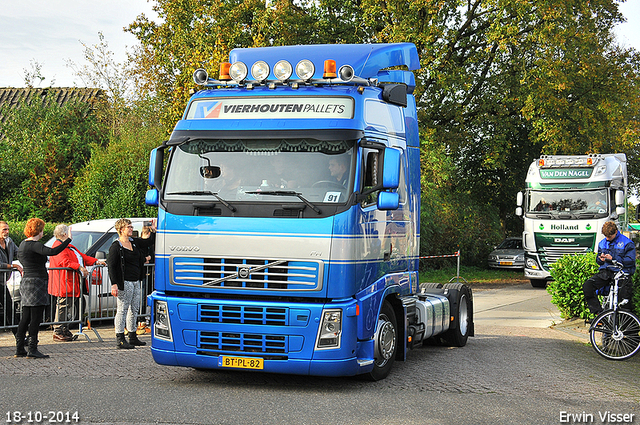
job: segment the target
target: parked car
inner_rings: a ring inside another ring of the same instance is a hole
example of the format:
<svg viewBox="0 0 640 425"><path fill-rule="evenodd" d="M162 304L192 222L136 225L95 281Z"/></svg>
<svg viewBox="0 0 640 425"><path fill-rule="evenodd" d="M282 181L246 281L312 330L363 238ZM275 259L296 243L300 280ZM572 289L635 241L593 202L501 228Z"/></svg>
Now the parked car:
<svg viewBox="0 0 640 425"><path fill-rule="evenodd" d="M524 269L524 252L522 238L518 237L509 237L499 244L488 256L488 265L493 268L512 269Z"/></svg>
<svg viewBox="0 0 640 425"><path fill-rule="evenodd" d="M87 255L101 259L106 259L110 245L119 237L114 226L117 219L100 219L77 223L70 225L73 245ZM92 312L100 311L109 308L114 308L115 302L104 303L103 300L110 298L110 284L106 268L100 271L93 271L91 282L95 288L91 291L94 295L91 301L91 308ZM18 272L14 272L8 283L16 309L20 307L20 296L19 289L21 277ZM152 218L129 218L134 228L134 236L140 233L143 226L152 223ZM44 244L51 247L55 241L55 236ZM91 272L93 267L87 267ZM85 304L87 296L85 295Z"/></svg>

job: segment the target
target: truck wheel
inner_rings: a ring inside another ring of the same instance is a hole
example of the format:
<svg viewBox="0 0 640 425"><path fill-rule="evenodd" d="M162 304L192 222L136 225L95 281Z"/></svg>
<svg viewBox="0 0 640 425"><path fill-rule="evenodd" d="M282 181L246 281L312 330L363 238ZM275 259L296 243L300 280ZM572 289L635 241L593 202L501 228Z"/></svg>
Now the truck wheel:
<svg viewBox="0 0 640 425"><path fill-rule="evenodd" d="M458 283L450 283L443 286L450 291L448 296L451 308L451 315L453 319L450 324L449 330L443 334L442 338L447 345L457 347L462 347L466 345L468 338L472 331L473 324L472 317L472 298L469 288L465 285Z"/></svg>
<svg viewBox="0 0 640 425"><path fill-rule="evenodd" d="M532 279L530 280L532 287L539 288L546 288L547 284L547 281L544 279Z"/></svg>
<svg viewBox="0 0 640 425"><path fill-rule="evenodd" d="M372 371L368 373L367 378L371 380L376 381L386 378L390 372L396 356L398 344L398 335L396 317L392 307L386 300L383 305L379 317L375 337L374 367Z"/></svg>

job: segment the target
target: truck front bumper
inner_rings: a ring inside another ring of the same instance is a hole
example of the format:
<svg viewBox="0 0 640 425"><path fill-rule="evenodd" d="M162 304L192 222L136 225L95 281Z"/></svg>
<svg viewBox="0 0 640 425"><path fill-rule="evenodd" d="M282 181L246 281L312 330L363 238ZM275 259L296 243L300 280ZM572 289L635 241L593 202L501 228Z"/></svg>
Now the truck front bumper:
<svg viewBox="0 0 640 425"><path fill-rule="evenodd" d="M524 271L525 278L532 279L539 279L550 280L551 278L550 273L546 271L542 270L535 270L527 268L525 268Z"/></svg>

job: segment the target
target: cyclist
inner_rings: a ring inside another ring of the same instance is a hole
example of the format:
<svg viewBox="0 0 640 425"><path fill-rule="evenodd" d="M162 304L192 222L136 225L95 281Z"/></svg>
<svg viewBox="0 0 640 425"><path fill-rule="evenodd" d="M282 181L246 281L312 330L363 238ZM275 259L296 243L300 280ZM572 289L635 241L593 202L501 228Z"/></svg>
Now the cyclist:
<svg viewBox="0 0 640 425"><path fill-rule="evenodd" d="M630 276L635 272L636 266L636 253L635 244L628 238L619 232L617 227L614 222L609 221L604 223L601 232L606 237L599 242L596 262L600 266L598 273L587 279L583 285L584 298L591 313L595 316L602 312L602 307L596 295L597 290L610 285L617 269L612 264L613 259L624 265L622 270L630 275L626 282L620 284L618 299L621 301L626 298L628 302L624 307L631 310L631 293L632 287Z"/></svg>

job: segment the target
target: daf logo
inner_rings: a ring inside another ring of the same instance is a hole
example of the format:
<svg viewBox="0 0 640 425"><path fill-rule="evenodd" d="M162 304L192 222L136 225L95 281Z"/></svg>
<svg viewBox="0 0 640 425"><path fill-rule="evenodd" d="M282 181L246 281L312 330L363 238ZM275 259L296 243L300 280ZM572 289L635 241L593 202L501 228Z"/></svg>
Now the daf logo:
<svg viewBox="0 0 640 425"><path fill-rule="evenodd" d="M575 242L575 238L554 238L554 242L557 243L573 243Z"/></svg>
<svg viewBox="0 0 640 425"><path fill-rule="evenodd" d="M250 268L246 267L244 267L238 270L238 276L243 279L244 279L248 278L251 272Z"/></svg>
<svg viewBox="0 0 640 425"><path fill-rule="evenodd" d="M201 249L197 246L169 246L169 249L172 251L178 251L183 252L190 251L194 251L196 252L200 250Z"/></svg>

